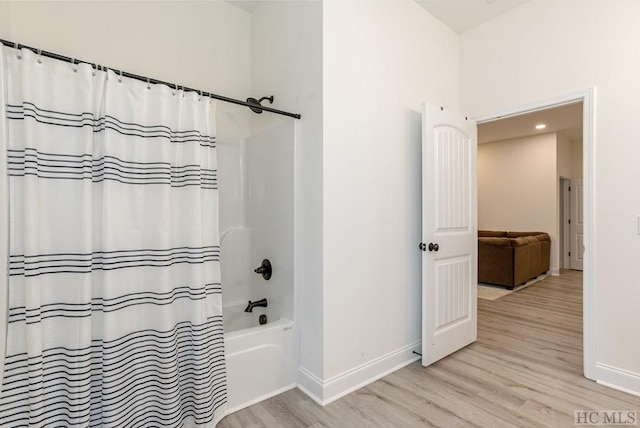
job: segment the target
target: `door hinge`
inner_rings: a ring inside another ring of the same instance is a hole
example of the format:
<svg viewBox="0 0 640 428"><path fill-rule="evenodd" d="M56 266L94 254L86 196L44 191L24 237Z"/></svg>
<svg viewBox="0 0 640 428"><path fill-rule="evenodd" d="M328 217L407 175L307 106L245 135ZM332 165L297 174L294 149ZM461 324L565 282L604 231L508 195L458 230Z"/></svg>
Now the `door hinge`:
<svg viewBox="0 0 640 428"><path fill-rule="evenodd" d="M569 185L568 191L571 191L571 187Z"/></svg>
<svg viewBox="0 0 640 428"><path fill-rule="evenodd" d="M571 219L570 220L569 218L568 223L571 224Z"/></svg>
<svg viewBox="0 0 640 428"><path fill-rule="evenodd" d="M571 256L571 252L569 252L568 254L569 258Z"/></svg>

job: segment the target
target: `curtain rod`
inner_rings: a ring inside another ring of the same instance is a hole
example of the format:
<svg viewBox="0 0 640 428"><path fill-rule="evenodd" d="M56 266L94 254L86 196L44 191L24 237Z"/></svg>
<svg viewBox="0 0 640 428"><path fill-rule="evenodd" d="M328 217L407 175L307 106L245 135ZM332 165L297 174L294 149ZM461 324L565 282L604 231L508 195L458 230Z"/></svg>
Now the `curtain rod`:
<svg viewBox="0 0 640 428"><path fill-rule="evenodd" d="M213 98L222 101L261 110L298 119L300 119L301 115L280 110L264 106L258 106L252 103L216 94L198 90L159 80L150 78L111 68L101 66L97 64L45 51L21 44L1 39L0 40L1 43L6 46L17 49L27 49L39 55L75 64L79 64L83 63L88 64L95 68L100 67L111 70L117 74L126 77L154 84L162 84L167 86L176 88L180 87L183 91L200 93L203 96Z"/></svg>

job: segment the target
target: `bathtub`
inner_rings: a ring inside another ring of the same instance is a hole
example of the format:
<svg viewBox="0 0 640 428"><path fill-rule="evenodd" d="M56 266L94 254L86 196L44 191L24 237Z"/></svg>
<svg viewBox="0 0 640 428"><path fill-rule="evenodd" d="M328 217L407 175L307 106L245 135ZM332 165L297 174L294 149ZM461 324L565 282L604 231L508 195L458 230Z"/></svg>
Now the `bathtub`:
<svg viewBox="0 0 640 428"><path fill-rule="evenodd" d="M296 354L297 350L294 339L296 334L293 321L283 318L265 324L237 330L225 334L225 346L227 367L228 395L228 401L226 415L296 387Z"/></svg>
<svg viewBox="0 0 640 428"><path fill-rule="evenodd" d="M267 308L259 307L255 307L251 313L243 312L249 301L242 301L240 302L235 302L229 305L223 305L223 309L224 331L225 335L241 330L245 330L259 326L259 318L261 314L271 315L267 313Z"/></svg>

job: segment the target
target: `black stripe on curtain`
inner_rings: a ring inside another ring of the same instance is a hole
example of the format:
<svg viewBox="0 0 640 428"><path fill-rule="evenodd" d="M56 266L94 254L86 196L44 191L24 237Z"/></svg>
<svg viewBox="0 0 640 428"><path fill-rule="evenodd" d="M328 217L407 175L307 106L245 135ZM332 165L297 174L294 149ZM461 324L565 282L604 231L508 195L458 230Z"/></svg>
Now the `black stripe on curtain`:
<svg viewBox="0 0 640 428"><path fill-rule="evenodd" d="M181 299L188 299L192 301L204 300L207 296L222 293L221 283L210 283L200 287L191 287L187 286L177 287L164 293L153 292L149 291L122 295L111 299L95 298L86 303L68 303L64 302L45 304L35 308L15 307L9 308L9 323L22 322L29 324L37 323L45 319L58 317L65 318L83 318L92 316L96 312L109 313L141 305L151 305L160 306L169 305Z"/></svg>
<svg viewBox="0 0 640 428"><path fill-rule="evenodd" d="M87 254L73 253L47 254L41 255L11 255L9 263L9 276L21 275L27 277L57 273L90 273L96 270L110 270L141 267L164 267L182 263L197 264L220 260L220 246L207 246L205 247L181 247L166 249L123 250L119 251L85 253Z"/></svg>
<svg viewBox="0 0 640 428"><path fill-rule="evenodd" d="M222 316L213 316L202 326L182 321L169 331L147 330L137 331L112 341L93 340L90 347L76 349L60 348L45 349L40 355L29 358L24 354L7 356L5 364L3 424L14 427L51 426L145 426L179 427L187 416L193 417L198 425L212 421L217 408L226 403L226 395ZM29 372L42 374L36 378L29 380Z"/></svg>
<svg viewBox="0 0 640 428"><path fill-rule="evenodd" d="M87 126L93 128L93 132L99 132L109 129L124 135L145 138L166 138L172 143L182 143L197 142L204 147L215 147L215 137L202 134L196 130L176 131L164 125L146 125L124 122L114 117L107 115L96 118L92 113L88 112L77 114L48 110L39 107L32 103L25 102L21 105L7 105L7 119L22 120L29 118L43 124L79 128Z"/></svg>
<svg viewBox="0 0 640 428"><path fill-rule="evenodd" d="M25 148L25 150L8 150L8 170L10 176L34 176L47 179L88 180L95 182L101 182L107 180L115 181L126 184L143 185L169 185L173 187L199 186L204 189L218 189L217 170L202 168L198 165L187 165L177 166L162 162L131 162L111 156L104 156L100 158L93 158L92 154L71 155L41 152L33 148Z"/></svg>

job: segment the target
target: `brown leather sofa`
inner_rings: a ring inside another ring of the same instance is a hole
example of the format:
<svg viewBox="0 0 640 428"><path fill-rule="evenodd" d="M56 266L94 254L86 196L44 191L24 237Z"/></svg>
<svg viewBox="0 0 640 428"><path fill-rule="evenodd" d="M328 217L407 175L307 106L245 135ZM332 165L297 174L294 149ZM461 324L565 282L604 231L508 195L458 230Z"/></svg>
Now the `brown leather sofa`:
<svg viewBox="0 0 640 428"><path fill-rule="evenodd" d="M551 244L550 237L547 233L539 232L520 232L490 231L478 231L478 282L500 285L513 289L517 285L523 284L529 280L547 272L550 266L550 252Z"/></svg>

